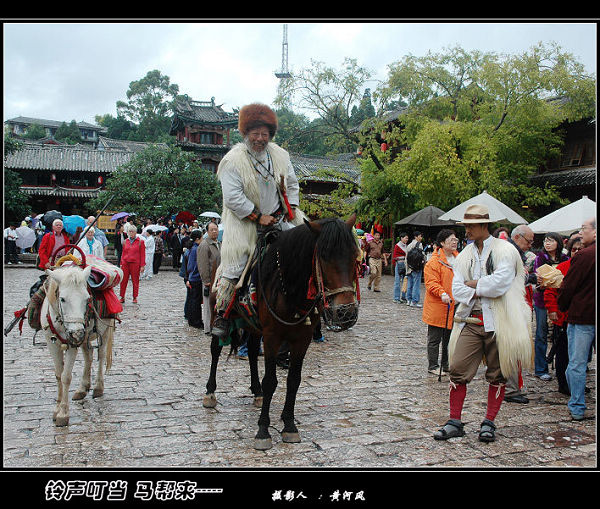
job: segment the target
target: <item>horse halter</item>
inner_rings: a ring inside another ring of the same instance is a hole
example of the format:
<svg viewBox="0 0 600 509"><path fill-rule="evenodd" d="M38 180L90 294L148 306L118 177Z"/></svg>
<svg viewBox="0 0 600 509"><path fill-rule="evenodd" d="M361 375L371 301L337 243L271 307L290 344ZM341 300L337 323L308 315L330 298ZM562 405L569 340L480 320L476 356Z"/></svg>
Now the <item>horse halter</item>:
<svg viewBox="0 0 600 509"><path fill-rule="evenodd" d="M351 327L356 323L358 316L358 307L360 303L360 289L358 277L358 263L355 264L354 279L354 286L344 286L333 289L329 289L324 286L321 264L315 248L313 259L313 272L319 292L320 297L323 302L323 317L326 324L330 329L337 331L346 330ZM350 303L333 305L331 297L338 294L346 292L352 292L355 296L354 302Z"/></svg>

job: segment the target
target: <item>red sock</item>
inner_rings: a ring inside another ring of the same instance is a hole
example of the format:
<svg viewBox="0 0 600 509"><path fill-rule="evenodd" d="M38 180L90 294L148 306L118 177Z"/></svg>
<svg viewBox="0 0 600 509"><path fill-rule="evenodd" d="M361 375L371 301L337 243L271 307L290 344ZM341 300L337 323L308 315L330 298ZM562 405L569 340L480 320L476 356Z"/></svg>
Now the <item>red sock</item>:
<svg viewBox="0 0 600 509"><path fill-rule="evenodd" d="M466 394L466 384L457 384L451 383L450 388L449 402L450 410L450 419L461 420L461 417L463 405Z"/></svg>
<svg viewBox="0 0 600 509"><path fill-rule="evenodd" d="M505 390L505 385L494 385L490 384L488 390L488 396L486 418L493 422L500 408L502 402L504 398Z"/></svg>

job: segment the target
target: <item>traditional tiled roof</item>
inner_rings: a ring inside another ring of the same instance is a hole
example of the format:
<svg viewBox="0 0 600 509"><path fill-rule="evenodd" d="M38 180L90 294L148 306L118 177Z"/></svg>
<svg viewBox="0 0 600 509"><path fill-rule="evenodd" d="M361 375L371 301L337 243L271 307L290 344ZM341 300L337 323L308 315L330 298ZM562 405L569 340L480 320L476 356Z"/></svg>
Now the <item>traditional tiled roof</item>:
<svg viewBox="0 0 600 509"><path fill-rule="evenodd" d="M543 185L546 183L561 188L583 186L592 186L596 184L596 167L586 167L567 170L553 171L530 177L530 181L535 185Z"/></svg>
<svg viewBox="0 0 600 509"><path fill-rule="evenodd" d="M4 168L15 170L19 169L49 171L72 171L106 173L112 172L118 167L130 161L135 152L112 150L108 151L62 145L31 145L27 144L23 149L7 155L4 161Z"/></svg>
<svg viewBox="0 0 600 509"><path fill-rule="evenodd" d="M43 119L28 117L19 116L11 119L6 120L5 123L22 124L26 125L37 124L41 125L42 127L57 128L62 125L63 121L59 121ZM83 128L93 130L100 132L107 132L107 128L97 125L82 121L76 123L79 128ZM70 122L64 122L67 124Z"/></svg>
<svg viewBox="0 0 600 509"><path fill-rule="evenodd" d="M237 127L238 121L238 117L236 113L229 113L224 111L220 105L216 105L213 98L209 101L195 101L182 98L177 99L175 107L175 114L172 120L171 130L170 134L175 134L175 132L183 127L184 122L188 122L203 125L217 125L225 127Z"/></svg>
<svg viewBox="0 0 600 509"><path fill-rule="evenodd" d="M21 191L28 195L43 196L69 197L82 198L93 198L97 196L102 189L102 187L96 188L70 188L58 186L31 186L23 185L19 187Z"/></svg>
<svg viewBox="0 0 600 509"><path fill-rule="evenodd" d="M356 161L352 155L341 156L338 158L333 158L321 156L314 156L294 154L290 154L291 161L299 181L307 180L324 182L328 181L333 182L341 180L331 177L317 176L316 173L320 170L332 170L343 174L358 184L360 179L361 171Z"/></svg>
<svg viewBox="0 0 600 509"><path fill-rule="evenodd" d="M123 151L140 152L152 145L166 149L169 146L165 143L153 143L134 141L113 139L101 136L99 136L98 146L98 150L108 150L112 151L114 150Z"/></svg>

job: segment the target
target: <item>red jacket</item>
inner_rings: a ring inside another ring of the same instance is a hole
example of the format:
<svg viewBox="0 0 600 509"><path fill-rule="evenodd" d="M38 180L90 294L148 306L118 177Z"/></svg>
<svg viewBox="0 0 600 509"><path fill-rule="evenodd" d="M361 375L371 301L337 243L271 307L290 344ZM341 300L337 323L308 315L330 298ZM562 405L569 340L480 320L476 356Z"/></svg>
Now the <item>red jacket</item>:
<svg viewBox="0 0 600 509"><path fill-rule="evenodd" d="M46 269L45 265L50 261L50 257L54 249L55 243L55 235L52 231L44 235L40 244L39 248L38 253L40 260L38 267L43 270ZM62 231L62 235L65 241L65 245L71 243L69 238L65 231Z"/></svg>
<svg viewBox="0 0 600 509"><path fill-rule="evenodd" d="M544 301L545 307L548 313L556 312L558 316L558 320L552 322L556 325L561 326L565 324L568 316L568 312L562 312L558 307L558 288L546 288L544 292ZM567 275L571 262L571 258L569 260L562 262L555 267L562 272L563 276Z"/></svg>
<svg viewBox="0 0 600 509"><path fill-rule="evenodd" d="M145 266L145 242L139 237L135 237L133 244L129 237L123 242L122 246L121 263L126 262L137 263L140 267Z"/></svg>

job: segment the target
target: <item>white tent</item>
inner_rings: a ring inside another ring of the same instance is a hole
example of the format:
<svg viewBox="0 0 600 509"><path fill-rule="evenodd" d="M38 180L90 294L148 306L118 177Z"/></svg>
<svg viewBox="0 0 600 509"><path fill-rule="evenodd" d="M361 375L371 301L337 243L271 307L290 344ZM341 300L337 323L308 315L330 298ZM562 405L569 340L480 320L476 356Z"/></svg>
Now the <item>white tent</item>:
<svg viewBox="0 0 600 509"><path fill-rule="evenodd" d="M534 233L542 233L555 232L564 235L568 235L574 231L579 230L583 222L592 217L596 217L596 202L590 200L587 196L583 196L582 198L551 213L529 224L529 226Z"/></svg>
<svg viewBox="0 0 600 509"><path fill-rule="evenodd" d="M478 204L487 206L489 210L490 218L493 222L519 224L527 224L526 220L510 208L489 194L485 191L482 193L460 204L444 214L438 217L439 220L446 220L463 221L465 210L470 205Z"/></svg>

